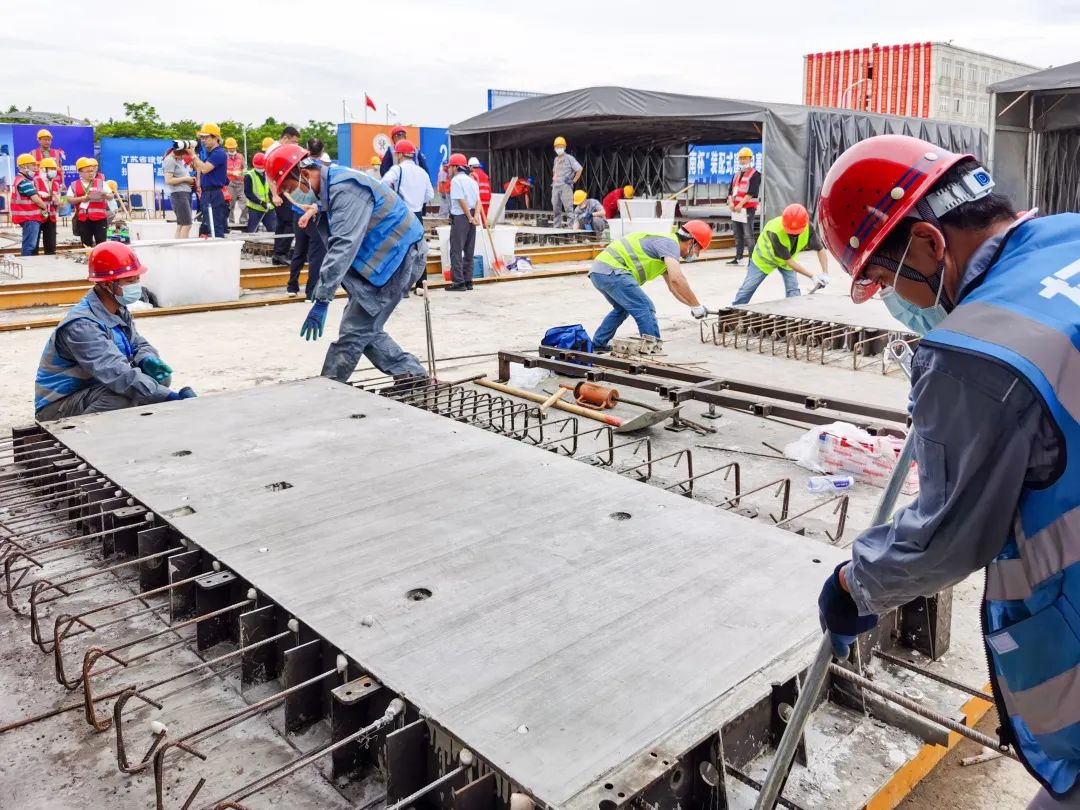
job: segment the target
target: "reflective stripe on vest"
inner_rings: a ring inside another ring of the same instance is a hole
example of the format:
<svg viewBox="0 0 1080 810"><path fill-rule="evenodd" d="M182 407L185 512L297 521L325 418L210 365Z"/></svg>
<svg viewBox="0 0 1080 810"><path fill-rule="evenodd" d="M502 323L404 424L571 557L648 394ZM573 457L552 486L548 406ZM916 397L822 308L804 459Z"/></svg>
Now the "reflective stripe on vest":
<svg viewBox="0 0 1080 810"><path fill-rule="evenodd" d="M351 266L358 273L377 288L385 285L401 266L410 246L424 238L423 226L397 195L380 182L363 173L343 167L329 166L324 169L325 180L321 200L327 215L327 224L330 229L333 212L328 200L330 188L342 182L353 182L371 191L374 206L367 230Z"/></svg>
<svg viewBox="0 0 1080 810"><path fill-rule="evenodd" d="M733 202L738 203L749 194L750 181L757 172L752 167L744 171L740 171L733 180L732 187L732 194ZM744 206L746 210L752 210L757 208L758 204L756 199L749 202Z"/></svg>
<svg viewBox="0 0 1080 810"><path fill-rule="evenodd" d="M984 614L987 646L994 664L993 684L1007 711L1021 757L1055 794L1065 793L1080 780L1080 214L1065 214L1024 222L1007 235L998 256L979 284L924 342L982 355L1012 368L1039 394L1062 439L1063 471L1048 487L1022 487L1014 526L1002 551L988 567Z"/></svg>
<svg viewBox="0 0 1080 810"><path fill-rule="evenodd" d="M489 176L482 170L478 169L474 169L471 174L473 178L477 183L479 190L479 198L482 203L490 203L492 194L492 190Z"/></svg>
<svg viewBox="0 0 1080 810"><path fill-rule="evenodd" d="M246 206L251 209L261 212L265 212L271 207L271 203L268 184L265 177L265 174L261 175L254 169L249 169L244 175L251 178L252 189L256 196L262 203L256 203L245 197Z"/></svg>
<svg viewBox="0 0 1080 810"><path fill-rule="evenodd" d="M764 225L756 242L751 262L766 275L778 268L785 268L787 259L782 259L777 256L772 245L770 234L775 234L781 242L791 248L791 257L804 250L809 243L810 235L810 229L808 225L797 237L790 236L783 228L782 217L775 217Z"/></svg>
<svg viewBox="0 0 1080 810"><path fill-rule="evenodd" d="M35 178L35 183L38 189L39 195L48 202L49 212L48 217L50 221L56 222L58 218L58 206L54 201L53 195L62 190L62 184L58 176L50 181L40 173Z"/></svg>
<svg viewBox="0 0 1080 810"><path fill-rule="evenodd" d="M83 221L89 220L94 221L108 219L108 202L105 198L97 200L87 200L78 204L78 220ZM77 197L85 196L88 192L82 180L78 179L72 185ZM90 183L90 190L95 190L101 192L105 192L105 182L99 175Z"/></svg>
<svg viewBox="0 0 1080 810"><path fill-rule="evenodd" d="M96 316L87 299L96 292L92 289L66 315L50 336L41 356L35 380L35 411L94 384L93 374L76 363L60 355L56 347L56 333L65 325L75 320L84 319L93 322L112 340L117 347L131 361L135 351L118 326L111 328Z"/></svg>
<svg viewBox="0 0 1080 810"><path fill-rule="evenodd" d="M34 192L40 194L44 192L38 185L36 175L30 179L19 171L12 186L11 207L11 215L12 223L17 225L26 222L45 222L45 215L39 205L33 201L32 197L23 195L19 190L19 186L23 180L29 179L36 188Z"/></svg>
<svg viewBox="0 0 1080 810"><path fill-rule="evenodd" d="M645 238L653 237L670 239L677 244L677 237L671 233L638 232L629 234L611 244L595 259L615 269L631 273L640 286L651 280L660 276L667 270L665 259L652 257L646 254L641 246L641 241Z"/></svg>

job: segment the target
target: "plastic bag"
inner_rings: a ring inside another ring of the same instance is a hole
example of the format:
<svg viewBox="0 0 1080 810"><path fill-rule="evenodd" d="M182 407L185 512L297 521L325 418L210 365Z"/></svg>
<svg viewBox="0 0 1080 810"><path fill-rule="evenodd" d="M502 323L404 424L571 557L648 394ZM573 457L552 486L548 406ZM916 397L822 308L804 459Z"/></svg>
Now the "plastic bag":
<svg viewBox="0 0 1080 810"><path fill-rule="evenodd" d="M823 433L828 433L845 439L853 443L859 443L872 440L871 435L850 423L842 422L836 422L812 428L794 442L784 445L784 456L805 468L817 472L825 472L820 455L820 438Z"/></svg>
<svg viewBox="0 0 1080 810"><path fill-rule="evenodd" d="M511 366L511 373L507 384L512 387L530 390L538 388L543 380L554 375L551 371L541 368L536 368L528 369L520 365L515 364Z"/></svg>

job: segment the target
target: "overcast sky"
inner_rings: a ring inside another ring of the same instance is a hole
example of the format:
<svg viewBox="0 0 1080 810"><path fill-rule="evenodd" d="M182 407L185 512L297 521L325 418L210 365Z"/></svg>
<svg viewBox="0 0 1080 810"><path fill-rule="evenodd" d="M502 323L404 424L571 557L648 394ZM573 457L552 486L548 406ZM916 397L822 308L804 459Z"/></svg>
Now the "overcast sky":
<svg viewBox="0 0 1080 810"><path fill-rule="evenodd" d="M262 121L269 115L285 121L342 120L343 98L361 121L365 90L380 107L370 120L382 121L389 103L406 123L443 127L486 110L486 88L555 92L593 85L612 85L777 102L800 102L803 54L810 52L921 41L944 41L1042 67L1080 60L1080 2L1076 0L983 0L979 3L912 0L896 3L785 0L648 3L637 0L555 3L408 0L398 3L353 2L321 4L252 0L169 6L144 0L113 0L95 5L63 0L46 5L64 21L63 37L44 27L40 3L4 3L5 32L0 38L9 78L0 92L0 103L100 120L122 116L122 101L150 101L166 119ZM76 24L94 33L87 38L76 35Z"/></svg>

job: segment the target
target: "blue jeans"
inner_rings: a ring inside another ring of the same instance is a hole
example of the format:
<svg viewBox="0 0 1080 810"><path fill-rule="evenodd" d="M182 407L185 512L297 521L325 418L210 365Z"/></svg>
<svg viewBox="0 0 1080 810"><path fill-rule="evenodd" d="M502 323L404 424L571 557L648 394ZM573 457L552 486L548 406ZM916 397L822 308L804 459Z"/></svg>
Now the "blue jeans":
<svg viewBox="0 0 1080 810"><path fill-rule="evenodd" d="M757 289L768 275L762 271L751 261L748 265L747 272L743 282L736 294L732 304L734 306L748 303ZM782 277L785 289L785 296L789 298L801 295L796 272L786 268L777 268Z"/></svg>
<svg viewBox="0 0 1080 810"><path fill-rule="evenodd" d="M42 223L35 220L21 222L22 233L21 244L21 256L32 256L37 254L38 244Z"/></svg>
<svg viewBox="0 0 1080 810"><path fill-rule="evenodd" d="M614 272L610 274L590 273L589 278L593 285L607 300L613 307L612 311L605 317L593 337L594 347L607 348L616 331L628 316L634 318L640 335L660 338L660 332L653 303L630 274Z"/></svg>

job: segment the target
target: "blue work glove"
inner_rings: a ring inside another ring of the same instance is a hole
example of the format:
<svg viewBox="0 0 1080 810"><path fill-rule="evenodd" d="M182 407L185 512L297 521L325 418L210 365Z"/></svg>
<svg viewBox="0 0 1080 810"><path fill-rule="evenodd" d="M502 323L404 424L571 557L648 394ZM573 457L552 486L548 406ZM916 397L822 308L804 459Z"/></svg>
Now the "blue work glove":
<svg viewBox="0 0 1080 810"><path fill-rule="evenodd" d="M172 374L173 369L159 358L154 356L148 356L143 359L139 365L140 370L160 384Z"/></svg>
<svg viewBox="0 0 1080 810"><path fill-rule="evenodd" d="M302 325L300 332L301 336L310 341L319 339L323 333L328 311L328 302L322 301L315 302Z"/></svg>
<svg viewBox="0 0 1080 810"><path fill-rule="evenodd" d="M166 401L176 401L190 398L194 398L198 395L189 387L184 387L178 392L170 392Z"/></svg>
<svg viewBox="0 0 1080 810"><path fill-rule="evenodd" d="M820 621L823 629L829 632L834 655L841 660L846 659L857 636L876 627L879 619L876 614L860 616L856 605L850 593L840 583L839 571L849 563L840 563L823 585L818 601Z"/></svg>

